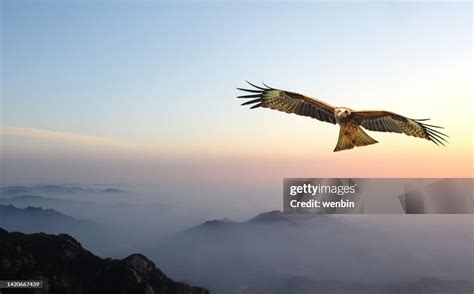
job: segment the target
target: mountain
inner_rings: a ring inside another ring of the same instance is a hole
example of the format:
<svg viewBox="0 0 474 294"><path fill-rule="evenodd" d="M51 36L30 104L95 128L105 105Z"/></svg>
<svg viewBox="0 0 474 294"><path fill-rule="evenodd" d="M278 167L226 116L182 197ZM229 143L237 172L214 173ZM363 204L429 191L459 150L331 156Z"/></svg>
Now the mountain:
<svg viewBox="0 0 474 294"><path fill-rule="evenodd" d="M112 226L122 231L121 235L129 235L128 241L132 241L140 237L153 238L161 232L172 232L177 230L164 220L173 218L178 208L168 205L160 203L149 203L145 204L128 202L119 200L114 197L110 197L107 201L96 200L96 196L89 198L77 197L65 199L60 196L56 197L48 197L31 194L0 198L0 205L12 205L18 208L36 207L40 207L44 209L53 209L69 216L79 219L85 219L109 226ZM182 220L176 220L174 223L178 226L179 221L189 223L186 219ZM180 229L185 227L183 224Z"/></svg>
<svg viewBox="0 0 474 294"><path fill-rule="evenodd" d="M196 232L200 232L202 233L211 231L215 234L229 233L229 231L239 231L246 230L263 226L307 226L314 222L316 224L320 226L323 225L332 225L340 223L340 220L332 216L311 213L291 214L285 213L278 210L262 213L246 221L240 222L236 222L227 218L210 220L179 233L174 236L184 237L186 235L192 234ZM198 236L193 235L193 238Z"/></svg>
<svg viewBox="0 0 474 294"><path fill-rule="evenodd" d="M7 198L0 199L0 205L12 205L19 208L25 208L29 206L33 207L54 208L61 205L65 206L69 206L75 205L74 200L69 200L57 198L46 197L34 195L26 194L21 195Z"/></svg>
<svg viewBox="0 0 474 294"><path fill-rule="evenodd" d="M153 218L172 210L176 208L174 206L161 203L150 203L144 204L118 200L108 201L96 201L93 199L83 199L79 196L78 199L68 199L57 197L47 197L34 194L24 194L5 198L0 198L0 205L12 205L19 208L34 207L41 207L47 209L53 209L77 218L90 219L100 222L118 224L125 223L142 218ZM124 193L122 192L106 192L109 193Z"/></svg>
<svg viewBox="0 0 474 294"><path fill-rule="evenodd" d="M185 231L186 232L198 231L203 230L203 231L210 230L223 230L223 229L232 227L240 224L240 223L232 221L232 220L225 218L223 219L216 219L207 221L197 226L191 228Z"/></svg>
<svg viewBox="0 0 474 294"><path fill-rule="evenodd" d="M112 188L106 188L108 189L104 189L100 192L107 193L128 193L128 192L123 190Z"/></svg>
<svg viewBox="0 0 474 294"><path fill-rule="evenodd" d="M23 194L27 194L31 192L31 191L28 187L24 186L9 186L7 187L0 187L0 196L6 197L19 195Z"/></svg>
<svg viewBox="0 0 474 294"><path fill-rule="evenodd" d="M33 186L12 186L0 187L0 197L8 197L31 194L48 195L61 195L63 196L79 194L84 194L89 195L94 194L104 194L131 193L127 191L114 188L101 188L103 189L95 188L78 186L56 185L37 185Z"/></svg>
<svg viewBox="0 0 474 294"><path fill-rule="evenodd" d="M71 231L71 229L83 227L92 226L93 222L90 221L77 219L59 212L53 209L44 209L40 207L28 207L21 209L11 205L6 206L4 205L0 205L0 226L7 228L10 230L17 230L27 232L44 231L61 233L64 232Z"/></svg>
<svg viewBox="0 0 474 294"><path fill-rule="evenodd" d="M195 287L182 283L175 282L158 269L152 261L140 254L134 254L120 260L112 259L102 259L83 248L80 243L70 236L65 234L55 235L50 235L42 233L36 234L10 233L0 228L0 275L3 280L43 280L43 288L41 293L48 294L62 293L61 294L129 293L138 294L142 293L183 294L209 294L206 289ZM16 290L15 293L33 293L30 288L23 290Z"/></svg>
<svg viewBox="0 0 474 294"><path fill-rule="evenodd" d="M53 209L45 209L38 207L27 207L22 209L11 205L0 205L0 227L10 231L17 231L25 233L35 233L42 232L55 234L66 233L71 234L89 247L102 253L111 253L105 249L113 247L119 241L116 236L120 236L114 228L97 223L89 220L79 219L66 215Z"/></svg>
<svg viewBox="0 0 474 294"><path fill-rule="evenodd" d="M311 222L316 221L320 225L326 222L333 224L340 221L333 216L329 215L320 214L312 213L285 213L278 210L262 213L261 213L244 223L265 224L286 224L290 225L307 224Z"/></svg>
<svg viewBox="0 0 474 294"><path fill-rule="evenodd" d="M286 215L282 212L277 210L274 211L267 212L265 213L261 213L256 216L248 221L249 222L259 222L263 223L268 222L268 223L283 222L289 222L292 218Z"/></svg>
<svg viewBox="0 0 474 294"><path fill-rule="evenodd" d="M40 207L44 209L52 209L77 219L88 220L96 227L106 227L102 231L104 236L99 238L77 233L77 229L72 231L70 226L61 225L61 222L53 223L54 227L44 226L39 229L37 224L20 220L11 223L14 225L23 224L23 227L9 227L9 228L28 233L43 231L49 233L70 233L95 252L109 256L123 256L130 253L140 244L159 239L163 235L172 233L184 229L195 222L195 215L189 212L189 208L159 203L139 203L133 202L133 198L116 191L118 197L101 197L95 196L83 197L79 194L74 194L74 197L65 198L60 195L56 197L50 196L46 197L34 194L21 195L4 198L0 198L0 205L12 205L17 208ZM108 246L98 247L105 236L114 238L116 242L108 242ZM59 226L61 230L50 230ZM35 230L24 230L31 228ZM182 215L178 219L177 215Z"/></svg>
<svg viewBox="0 0 474 294"><path fill-rule="evenodd" d="M313 221L317 221L319 225L323 222L335 223L340 221L337 218L329 215L325 215L312 213L303 213L295 214L285 213L278 210L273 211L261 213L254 217L246 221L238 222L231 220L227 218L210 220L191 228L190 230L197 229L209 228L213 228L234 227L238 225L245 225L249 226L256 225L291 225L308 224Z"/></svg>
<svg viewBox="0 0 474 294"><path fill-rule="evenodd" d="M204 286L213 293L243 293L247 294L286 293L404 293L442 293L444 289L451 290L445 293L462 293L466 286L472 285L472 258L465 258L472 255L472 234L467 234L471 229L471 222L460 221L462 228L443 230L439 223L459 223L456 218L444 219L408 218L404 215L368 215L342 216L311 214L290 214L279 211L270 211L258 215L246 221L238 222L223 220L211 220L161 239L153 244L148 244L141 251L154 260L159 262L162 269L175 277ZM436 282L432 289L426 285L426 276ZM423 287L425 292L416 292L417 287ZM371 218L374 223L365 223Z"/></svg>
<svg viewBox="0 0 474 294"><path fill-rule="evenodd" d="M251 219L241 222L236 222L225 219L208 221L160 240L153 246L142 249L154 260L158 260L165 271L183 280L190 281L204 286L214 293L240 293L245 287L245 293L257 293L257 285L268 285L268 294L275 290L266 282L290 271L294 264L300 263L301 267L306 267L315 262L314 258L303 256L309 249L307 243L311 243L314 238L324 240L323 235L333 228L336 233L340 226L346 228L350 234L350 225L342 222L335 217L322 215L309 215L286 214L280 211L273 211L262 213ZM314 237L316 230L321 236Z"/></svg>

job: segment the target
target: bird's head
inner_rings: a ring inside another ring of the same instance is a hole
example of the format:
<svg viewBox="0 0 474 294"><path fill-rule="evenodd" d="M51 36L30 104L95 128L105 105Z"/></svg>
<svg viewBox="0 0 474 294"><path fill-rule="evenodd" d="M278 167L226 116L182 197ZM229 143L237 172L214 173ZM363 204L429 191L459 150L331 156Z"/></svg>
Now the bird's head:
<svg viewBox="0 0 474 294"><path fill-rule="evenodd" d="M334 113L335 111L335 116L338 118L345 118L351 115L352 110L347 108L341 107L336 107Z"/></svg>

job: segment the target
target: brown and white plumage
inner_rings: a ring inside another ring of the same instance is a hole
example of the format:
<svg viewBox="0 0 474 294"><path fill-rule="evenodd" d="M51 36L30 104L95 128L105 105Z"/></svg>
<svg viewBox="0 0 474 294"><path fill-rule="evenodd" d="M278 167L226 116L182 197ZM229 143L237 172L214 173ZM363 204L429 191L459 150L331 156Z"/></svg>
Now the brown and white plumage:
<svg viewBox="0 0 474 294"><path fill-rule="evenodd" d="M288 113L292 113L313 118L326 122L340 125L340 133L338 143L334 151L338 151L347 149L351 149L357 146L367 146L378 142L366 134L361 128L373 131L401 133L411 136L425 139L444 146L447 141L448 136L438 131L441 127L423 123L429 119L412 119L387 111L357 111L344 107L334 107L324 102L301 94L272 88L265 85L261 87L255 85L247 82L253 89L238 88L236 89L250 93L246 95L238 96L238 98L252 99L241 105L252 105L251 109L260 107L272 109Z"/></svg>
<svg viewBox="0 0 474 294"><path fill-rule="evenodd" d="M265 88L259 87L248 82L246 82L257 89L250 89L236 88L242 91L253 93L253 94L238 96L238 98L257 98L244 103L241 105L249 105L253 104L251 108L252 109L259 107L269 108L289 113L294 113L298 115L306 116L334 124L336 124L336 119L334 115L334 107L319 100L296 93L271 88L265 85Z"/></svg>

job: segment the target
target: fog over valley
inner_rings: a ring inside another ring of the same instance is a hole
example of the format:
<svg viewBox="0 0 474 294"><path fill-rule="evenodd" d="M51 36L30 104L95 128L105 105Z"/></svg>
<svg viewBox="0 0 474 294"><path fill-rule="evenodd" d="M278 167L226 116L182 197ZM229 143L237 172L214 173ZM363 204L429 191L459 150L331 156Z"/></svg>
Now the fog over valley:
<svg viewBox="0 0 474 294"><path fill-rule="evenodd" d="M323 293L333 293L336 284L341 293L350 288L361 293L376 293L380 291L405 291L434 284L440 289L464 289L471 287L473 281L472 262L474 238L472 216L468 215L341 215L285 214L271 207L259 207L260 212L255 212L256 208L239 202L227 203L220 201L187 202L181 198L169 196L156 186L116 185L34 185L30 186L7 186L0 189L0 227L11 231L61 233L67 233L78 239L84 246L103 257L123 258L138 251L152 259L160 268L174 279L205 287L214 293L283 293L290 288L297 294L317 287ZM236 213L236 204L242 213Z"/></svg>

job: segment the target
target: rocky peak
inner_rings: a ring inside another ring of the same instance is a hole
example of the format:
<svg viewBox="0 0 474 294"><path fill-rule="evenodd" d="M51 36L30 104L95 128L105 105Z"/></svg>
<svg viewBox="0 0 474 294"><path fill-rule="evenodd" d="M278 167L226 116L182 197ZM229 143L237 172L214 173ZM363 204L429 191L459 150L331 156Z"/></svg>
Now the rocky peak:
<svg viewBox="0 0 474 294"><path fill-rule="evenodd" d="M109 259L102 259L83 248L79 242L67 234L53 235L41 233L33 234L11 233L0 228L0 277L5 280L43 280L44 286L41 293L52 294L58 293L83 294L116 293L151 294L155 293L168 294L209 294L206 289L190 286L184 283L175 282L156 267L154 263L146 257L140 254L133 254L121 260ZM17 293L23 293L20 289Z"/></svg>

